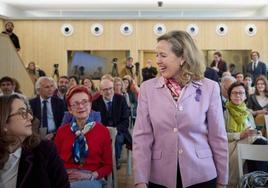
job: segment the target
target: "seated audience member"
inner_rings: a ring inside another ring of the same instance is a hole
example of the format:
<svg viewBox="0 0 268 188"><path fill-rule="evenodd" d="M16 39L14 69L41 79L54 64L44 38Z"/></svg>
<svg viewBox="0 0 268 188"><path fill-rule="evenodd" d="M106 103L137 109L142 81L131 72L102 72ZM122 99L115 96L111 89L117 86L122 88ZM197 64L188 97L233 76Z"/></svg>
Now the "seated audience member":
<svg viewBox="0 0 268 188"><path fill-rule="evenodd" d="M244 77L244 78L243 82L246 87L248 88L248 94L249 96L255 93L255 87L252 86L252 76L250 74L246 74Z"/></svg>
<svg viewBox="0 0 268 188"><path fill-rule="evenodd" d="M219 82L219 79L217 71L215 69L208 67L206 67L206 69L204 73L204 76L209 79L213 80L217 82Z"/></svg>
<svg viewBox="0 0 268 188"><path fill-rule="evenodd" d="M125 99L122 95L114 94L114 85L113 80L106 78L107 79L102 79L100 83L100 90L101 94L92 104L92 109L101 113L101 117L102 123L106 126L112 127L116 127L117 129L117 133L115 143L115 152L116 156L117 168L120 168L120 165L119 160L121 155L122 147L125 143L129 146L131 147L132 143L132 139L130 134L128 130L129 124L129 112L127 104Z"/></svg>
<svg viewBox="0 0 268 188"><path fill-rule="evenodd" d="M236 80L239 82L243 83L244 77L243 73L239 72L235 75Z"/></svg>
<svg viewBox="0 0 268 188"><path fill-rule="evenodd" d="M224 72L223 71L222 77L228 76L232 76L232 74L228 71ZM233 77L234 77L234 76L233 75Z"/></svg>
<svg viewBox="0 0 268 188"><path fill-rule="evenodd" d="M2 92L1 95L9 95L14 94L15 90L14 92L15 88L15 84L13 78L6 76L4 78L3 76L0 80L0 88Z"/></svg>
<svg viewBox="0 0 268 188"><path fill-rule="evenodd" d="M23 94L22 93L19 82L18 83L18 79L17 81L14 77L13 80L15 87L14 92L19 94Z"/></svg>
<svg viewBox="0 0 268 188"><path fill-rule="evenodd" d="M233 76L225 76L223 77L222 77L220 85L221 87L221 97L223 105L223 111L225 111L225 105L228 99L228 90L231 84L237 81L236 80Z"/></svg>
<svg viewBox="0 0 268 188"><path fill-rule="evenodd" d="M255 93L248 98L247 105L248 107L251 111L254 117L255 116L260 115L264 115L268 114L268 82L265 76L262 75L258 77L257 78L255 82Z"/></svg>
<svg viewBox="0 0 268 188"><path fill-rule="evenodd" d="M69 79L69 88L73 87L74 86L79 85L79 79L75 76L70 76Z"/></svg>
<svg viewBox="0 0 268 188"><path fill-rule="evenodd" d="M130 80L125 77L124 76L123 80L126 90L127 94L128 93L130 105L130 113L131 119L134 125L136 115L137 107L137 98L135 94L131 89L131 80Z"/></svg>
<svg viewBox="0 0 268 188"><path fill-rule="evenodd" d="M224 114L225 116L225 121L227 133L229 144L228 143L229 151L229 182L227 187L235 187L239 185L238 164L237 147L237 143L243 143L254 144L257 140L257 132L252 114L249 111L245 103L247 96L247 92L246 88L243 83L239 82L234 82L230 87L228 91L228 95L229 99L226 104L226 110Z"/></svg>
<svg viewBox="0 0 268 188"><path fill-rule="evenodd" d="M230 64L229 67L229 71L231 75L230 76L236 77L235 76L237 73L235 64Z"/></svg>
<svg viewBox="0 0 268 188"><path fill-rule="evenodd" d="M24 96L17 94L6 96L0 96L0 146L1 150L0 155L0 188L13 188L17 187L22 188L68 188L70 187L67 174L63 164L57 153L56 149L53 143L49 141L41 141L38 135L33 132L33 126L31 122L33 119L30 109Z"/></svg>
<svg viewBox="0 0 268 188"><path fill-rule="evenodd" d="M99 97L98 92L98 90L94 83L91 78L85 77L87 78L82 79L81 84L88 88L88 89L91 94L93 98L93 101L98 95Z"/></svg>
<svg viewBox="0 0 268 188"><path fill-rule="evenodd" d="M38 95L34 98L30 100L30 104L33 112L34 117L36 117L41 123L40 131L42 130L43 134L46 134L46 138L51 140L54 136L54 134L58 128L61 124L65 109L64 103L61 99L56 96L53 96L55 89L55 83L52 77L40 77L37 81L35 85L36 87L36 91Z"/></svg>
<svg viewBox="0 0 268 188"><path fill-rule="evenodd" d="M75 86L68 91L66 95L66 100L69 112L74 116L71 122L61 126L58 130L55 139L55 143L59 154L64 163L68 173L72 188L82 188L86 187L95 188L102 188L103 178L111 173L112 169L112 145L109 130L100 123L91 120L90 118L92 97L87 88L83 86Z"/></svg>
<svg viewBox="0 0 268 188"><path fill-rule="evenodd" d="M121 78L119 77L115 77L114 80L114 93L117 94L124 96L126 100L127 104L130 109L131 105L128 93L126 91L125 84Z"/></svg>
<svg viewBox="0 0 268 188"><path fill-rule="evenodd" d="M58 85L57 83L58 89L54 91L56 92L53 94L57 96L61 99L65 101L65 95L68 89L69 85L69 80L67 76L60 76L58 80Z"/></svg>
<svg viewBox="0 0 268 188"><path fill-rule="evenodd" d="M123 80L126 79L130 82L130 89L134 94L135 92L136 99L138 96L139 92L139 88L137 84L136 84L134 79L133 79L128 75L127 75L123 77ZM126 89L127 89L127 88L125 85Z"/></svg>

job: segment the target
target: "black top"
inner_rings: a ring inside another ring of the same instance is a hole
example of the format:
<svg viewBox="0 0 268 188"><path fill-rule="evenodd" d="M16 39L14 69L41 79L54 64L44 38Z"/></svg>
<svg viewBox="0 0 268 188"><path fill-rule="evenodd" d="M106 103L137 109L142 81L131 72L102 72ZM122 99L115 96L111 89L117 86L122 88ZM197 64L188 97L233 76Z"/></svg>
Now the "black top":
<svg viewBox="0 0 268 188"><path fill-rule="evenodd" d="M142 73L143 81L150 80L148 79L155 78L157 74L158 73L156 68L155 67L151 67L149 68L147 67L142 69Z"/></svg>
<svg viewBox="0 0 268 188"><path fill-rule="evenodd" d="M16 188L69 188L70 186L67 174L64 165L62 161L58 155L55 145L51 142L46 140L41 142L37 147L32 150L28 150L23 148L19 164L17 182Z"/></svg>
<svg viewBox="0 0 268 188"><path fill-rule="evenodd" d="M16 34L12 33L10 36L6 31L1 32L8 35L9 35L10 38L16 49L20 49L20 45L19 40Z"/></svg>

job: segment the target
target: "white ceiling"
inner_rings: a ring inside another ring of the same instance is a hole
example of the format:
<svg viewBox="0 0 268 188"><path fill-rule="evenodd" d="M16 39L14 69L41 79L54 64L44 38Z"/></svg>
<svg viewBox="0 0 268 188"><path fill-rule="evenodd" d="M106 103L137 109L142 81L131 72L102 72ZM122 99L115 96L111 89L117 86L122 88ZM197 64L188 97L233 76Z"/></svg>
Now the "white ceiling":
<svg viewBox="0 0 268 188"><path fill-rule="evenodd" d="M268 19L268 0L223 0L219 1L215 0L124 0L96 0L98 1L90 0L35 0L37 1L29 0L0 0L0 16L9 19L179 19L242 19ZM163 1L163 7L158 7L158 1Z"/></svg>

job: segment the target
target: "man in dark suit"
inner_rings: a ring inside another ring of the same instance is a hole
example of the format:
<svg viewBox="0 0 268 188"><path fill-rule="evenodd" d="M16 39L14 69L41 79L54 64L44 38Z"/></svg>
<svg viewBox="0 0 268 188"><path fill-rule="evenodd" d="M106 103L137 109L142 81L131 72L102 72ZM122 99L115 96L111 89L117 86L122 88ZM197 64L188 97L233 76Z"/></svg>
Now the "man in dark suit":
<svg viewBox="0 0 268 188"><path fill-rule="evenodd" d="M251 53L251 57L252 61L248 64L247 63L246 69L246 73L248 73L252 75L253 79L253 84L255 84L255 82L256 78L260 75L264 75L267 78L266 64L260 61L259 60L260 56L259 52L255 51L252 51Z"/></svg>
<svg viewBox="0 0 268 188"><path fill-rule="evenodd" d="M92 104L92 109L95 111L99 111L101 114L101 119L102 123L106 126L115 127L117 128L117 132L115 144L115 152L116 156L117 168L120 168L119 160L121 153L123 144L126 143L126 144L131 146L132 144L132 140L131 135L130 135L128 130L129 122L129 112L126 100L125 100L124 96L114 94L114 85L113 81L107 78L100 81L100 90L101 94Z"/></svg>
<svg viewBox="0 0 268 188"><path fill-rule="evenodd" d="M217 72L217 71L212 68L208 67L207 66L204 74L204 76L207 78L213 80L217 82L219 82L219 78Z"/></svg>
<svg viewBox="0 0 268 188"><path fill-rule="evenodd" d="M37 80L36 85L36 91L38 95L34 98L29 101L34 117L36 117L41 122L41 126L40 130L47 130L46 131L46 138L51 139L53 138L54 134L58 128L61 124L63 117L65 109L64 103L61 99L56 96L53 96L53 95L55 88L55 83L53 79L49 77L41 77ZM42 131L43 135L45 133Z"/></svg>

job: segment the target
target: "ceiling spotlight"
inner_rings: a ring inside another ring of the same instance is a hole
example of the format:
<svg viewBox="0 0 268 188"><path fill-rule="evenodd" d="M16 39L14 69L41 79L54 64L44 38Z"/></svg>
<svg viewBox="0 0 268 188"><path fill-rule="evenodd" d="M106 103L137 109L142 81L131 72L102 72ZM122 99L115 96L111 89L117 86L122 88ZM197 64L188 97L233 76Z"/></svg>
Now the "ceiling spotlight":
<svg viewBox="0 0 268 188"><path fill-rule="evenodd" d="M158 7L162 7L163 5L163 1L157 1L157 3Z"/></svg>

